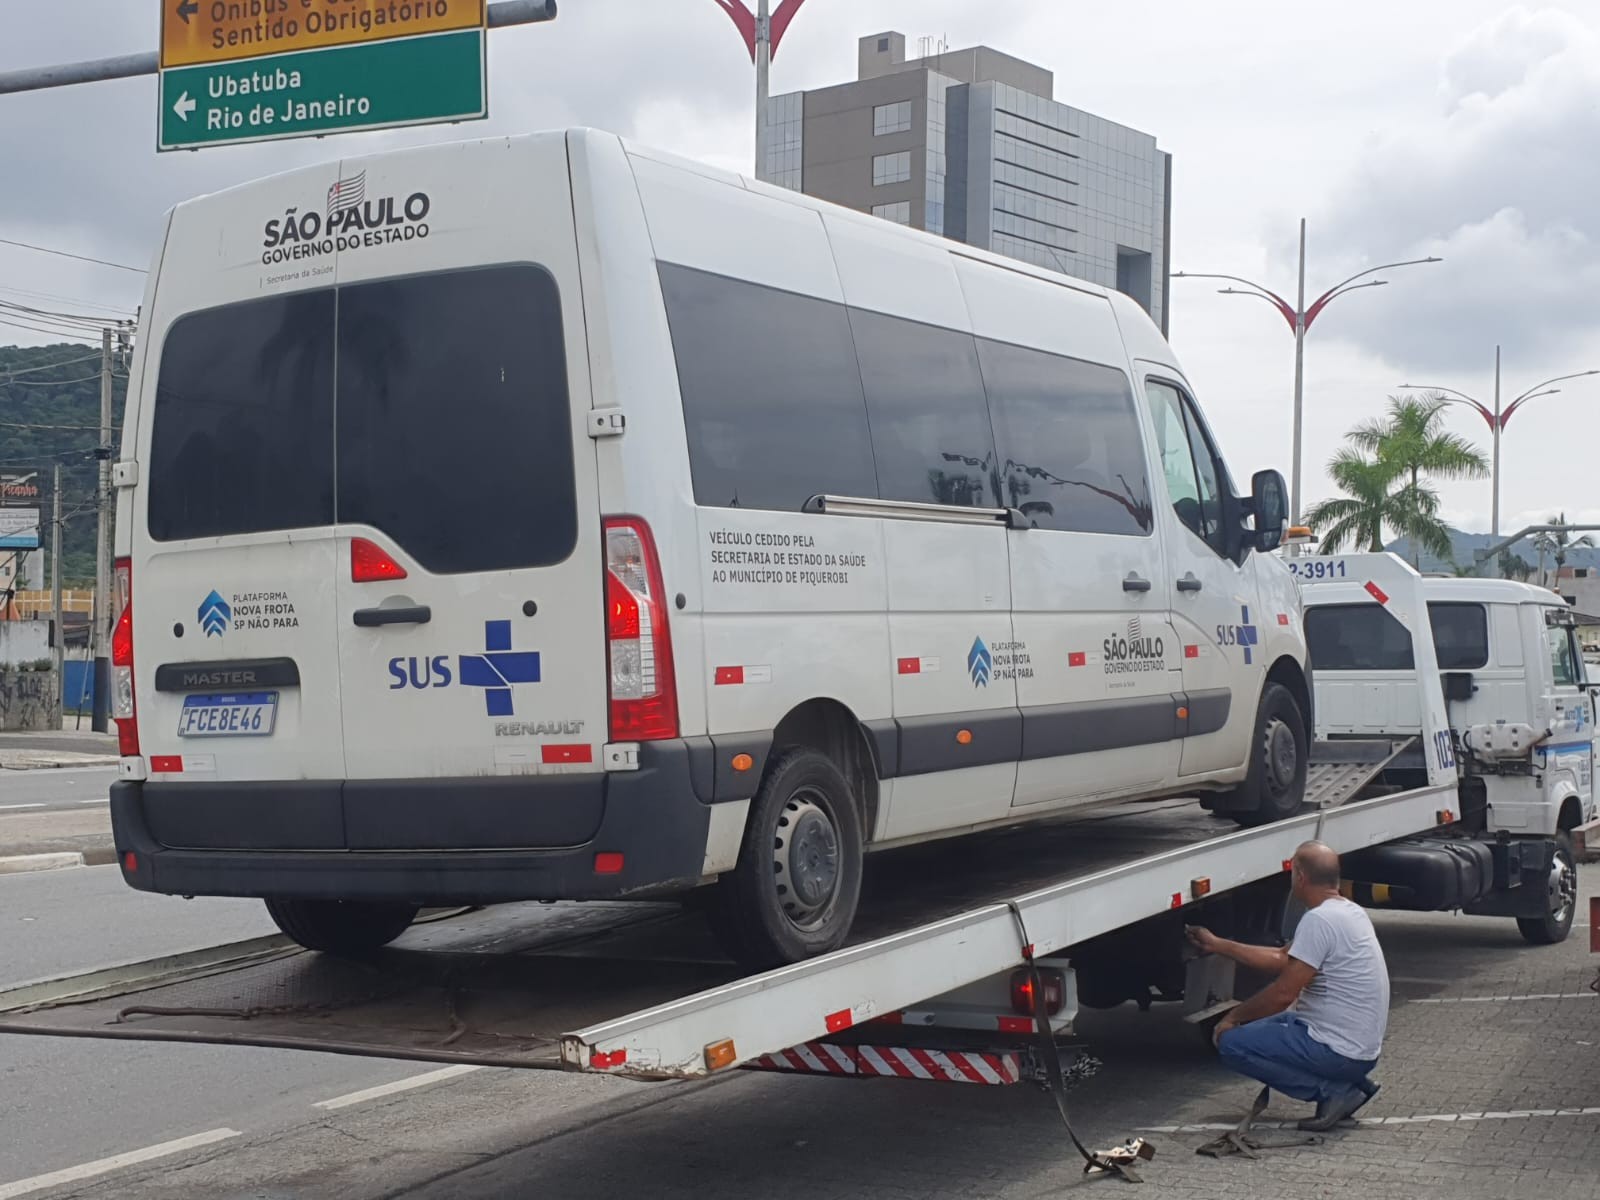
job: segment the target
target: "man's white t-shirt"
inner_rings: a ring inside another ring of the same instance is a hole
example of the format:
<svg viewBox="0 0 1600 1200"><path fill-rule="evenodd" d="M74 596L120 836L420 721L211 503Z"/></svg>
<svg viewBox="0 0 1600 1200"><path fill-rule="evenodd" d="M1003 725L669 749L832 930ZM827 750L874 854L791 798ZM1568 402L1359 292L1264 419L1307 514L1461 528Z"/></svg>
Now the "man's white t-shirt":
<svg viewBox="0 0 1600 1200"><path fill-rule="evenodd" d="M1391 995L1385 959L1368 915L1361 907L1339 896L1323 902L1303 915L1288 954L1318 972L1300 995L1291 1010L1305 1021L1312 1039L1353 1060L1375 1060L1380 1056Z"/></svg>

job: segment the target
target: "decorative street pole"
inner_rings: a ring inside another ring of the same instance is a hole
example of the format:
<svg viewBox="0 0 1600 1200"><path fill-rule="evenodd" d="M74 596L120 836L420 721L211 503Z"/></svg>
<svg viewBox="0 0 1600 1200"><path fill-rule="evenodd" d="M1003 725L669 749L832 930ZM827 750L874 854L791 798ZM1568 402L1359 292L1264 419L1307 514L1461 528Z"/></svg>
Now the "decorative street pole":
<svg viewBox="0 0 1600 1200"><path fill-rule="evenodd" d="M769 14L769 0L758 0L757 10L753 12L742 0L714 0L728 15L738 29L746 44L756 69L756 117L755 172L758 177L765 167L768 141L767 118L770 64L788 27L804 0L782 0L776 11Z"/></svg>

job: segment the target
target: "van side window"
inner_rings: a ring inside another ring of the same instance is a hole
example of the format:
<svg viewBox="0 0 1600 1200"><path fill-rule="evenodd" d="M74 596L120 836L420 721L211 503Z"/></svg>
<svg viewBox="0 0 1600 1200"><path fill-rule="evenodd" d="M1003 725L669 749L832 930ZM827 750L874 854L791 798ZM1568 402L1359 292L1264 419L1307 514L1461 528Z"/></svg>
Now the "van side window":
<svg viewBox="0 0 1600 1200"><path fill-rule="evenodd" d="M865 407L848 317L842 305L661 262L658 267L678 371L696 502L705 506L799 511L809 498L820 493L875 498L878 492Z"/></svg>
<svg viewBox="0 0 1600 1200"><path fill-rule="evenodd" d="M982 338L978 340L979 357L996 434L1003 504L1020 510L1039 528L1106 534L1141 535L1151 533L1153 522L1143 443L1128 381L1121 370Z"/></svg>
<svg viewBox="0 0 1600 1200"><path fill-rule="evenodd" d="M1579 657L1574 653L1570 631L1562 626L1549 626L1548 631L1554 685L1558 687L1574 687L1580 683Z"/></svg>
<svg viewBox="0 0 1600 1200"><path fill-rule="evenodd" d="M331 289L231 304L186 315L172 325L164 340L154 402L147 523L152 539L164 541L324 526L334 523L333 373L335 296Z"/></svg>
<svg viewBox="0 0 1600 1200"><path fill-rule="evenodd" d="M975 343L971 335L853 308L849 313L866 401L881 498L971 507L1000 507L993 435Z"/></svg>
<svg viewBox="0 0 1600 1200"><path fill-rule="evenodd" d="M1444 670L1470 670L1485 667L1489 659L1487 612L1482 604L1452 602L1428 603L1429 618L1439 667Z"/></svg>
<svg viewBox="0 0 1600 1200"><path fill-rule="evenodd" d="M1310 662L1315 671L1394 671L1415 669L1411 633L1395 618L1378 604L1319 605L1306 608L1305 625Z"/></svg>
<svg viewBox="0 0 1600 1200"><path fill-rule="evenodd" d="M1146 380L1146 396L1157 432L1157 443L1174 510L1181 523L1220 555L1227 556L1227 546L1223 526L1221 474L1213 451L1189 399L1173 385L1157 380Z"/></svg>

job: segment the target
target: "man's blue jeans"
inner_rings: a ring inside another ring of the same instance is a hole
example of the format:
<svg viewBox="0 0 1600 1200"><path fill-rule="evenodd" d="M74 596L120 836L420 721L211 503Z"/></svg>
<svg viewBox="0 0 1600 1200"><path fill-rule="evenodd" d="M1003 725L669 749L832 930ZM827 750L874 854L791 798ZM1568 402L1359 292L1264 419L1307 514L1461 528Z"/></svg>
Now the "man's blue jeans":
<svg viewBox="0 0 1600 1200"><path fill-rule="evenodd" d="M1312 1038L1304 1021L1292 1012L1286 1012L1230 1029L1220 1038L1218 1047L1222 1062L1234 1071L1265 1084L1270 1089L1299 1100L1321 1102L1340 1096L1353 1087L1370 1094L1374 1089L1367 1077L1378 1061L1349 1059Z"/></svg>

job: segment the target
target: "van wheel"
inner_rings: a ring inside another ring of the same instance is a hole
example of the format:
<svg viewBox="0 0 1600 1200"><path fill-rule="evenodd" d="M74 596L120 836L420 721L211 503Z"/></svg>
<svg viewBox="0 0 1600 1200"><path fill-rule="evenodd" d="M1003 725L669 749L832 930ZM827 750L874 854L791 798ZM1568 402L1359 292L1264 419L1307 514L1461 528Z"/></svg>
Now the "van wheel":
<svg viewBox="0 0 1600 1200"><path fill-rule="evenodd" d="M1577 879L1571 835L1565 831L1558 835L1552 867L1547 883L1547 911L1540 917L1516 919L1519 931L1527 942L1536 945L1552 945L1564 941L1570 932L1577 906Z"/></svg>
<svg viewBox="0 0 1600 1200"><path fill-rule="evenodd" d="M737 867L718 882L713 926L729 955L750 971L766 970L829 952L842 945L856 913L862 877L863 842L858 808L845 777L828 757L813 749L792 748L776 753L753 800Z"/></svg>
<svg viewBox="0 0 1600 1200"><path fill-rule="evenodd" d="M419 906L397 903L270 898L265 901L269 913L281 931L300 946L329 954L351 956L370 952L389 944L409 927L419 911Z"/></svg>
<svg viewBox="0 0 1600 1200"><path fill-rule="evenodd" d="M1260 700L1251 743L1253 752L1245 782L1237 788L1218 796L1217 810L1225 812L1243 827L1258 826L1296 815L1303 801L1308 767L1308 743L1304 717L1290 692L1280 684L1267 683Z"/></svg>

